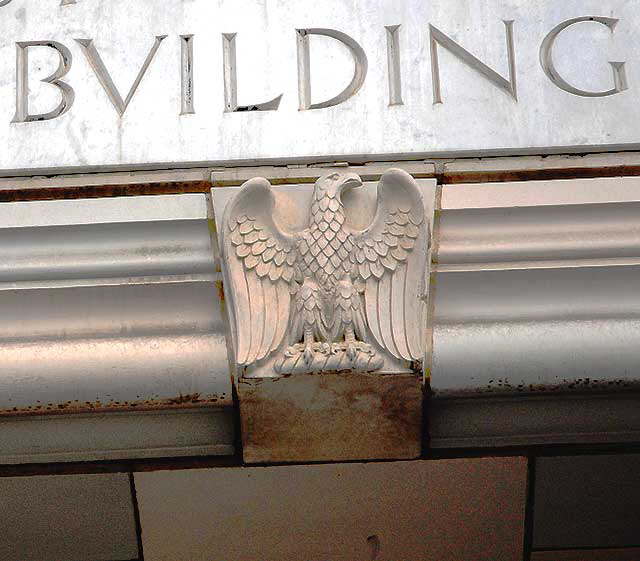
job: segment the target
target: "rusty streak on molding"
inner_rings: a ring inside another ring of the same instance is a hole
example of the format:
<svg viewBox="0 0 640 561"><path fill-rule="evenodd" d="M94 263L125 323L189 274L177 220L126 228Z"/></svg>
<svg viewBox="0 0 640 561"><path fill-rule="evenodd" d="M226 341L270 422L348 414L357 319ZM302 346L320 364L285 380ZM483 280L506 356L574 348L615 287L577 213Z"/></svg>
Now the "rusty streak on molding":
<svg viewBox="0 0 640 561"><path fill-rule="evenodd" d="M53 186L26 188L19 187L14 189L9 187L0 189L0 202L34 201L91 198L103 198L132 196L198 193L207 193L211 188L211 182L202 180L194 181L158 182L122 184L78 186Z"/></svg>
<svg viewBox="0 0 640 561"><path fill-rule="evenodd" d="M577 167L537 169L519 169L484 171L455 171L449 172L445 170L441 177L442 183L447 185L456 184L482 183L513 182L539 180L575 179L624 177L635 177L640 176L640 165L623 165L617 166L593 168L583 167Z"/></svg>
<svg viewBox="0 0 640 561"><path fill-rule="evenodd" d="M298 176L291 176L284 178L273 178L265 171L264 175L273 186L285 185L314 184L322 175L327 173L330 168L323 169L318 169L316 173L312 175ZM375 181L379 181L382 176L382 172L371 172L367 173L366 167L362 168L358 167L349 167L346 171L358 173L363 182ZM245 183L245 179L232 178L228 179L216 179L213 183L212 188L231 187L238 187ZM414 179L433 179L437 177L437 173L425 172L423 173L412 171L410 173ZM388 167L394 167L391 163Z"/></svg>
<svg viewBox="0 0 640 561"><path fill-rule="evenodd" d="M448 185L493 182L512 182L538 180L621 177L640 177L640 161L636 164L635 159L597 166L589 166L589 156L584 156L584 166L574 158L566 162L567 167L530 165L525 160L520 168L500 169L504 162L510 160L517 161L518 157L498 159L494 169L475 169L471 164L468 170L462 169L448 170L448 164L478 163L478 159L465 159L406 161L392 165L421 164L435 166L436 172L409 170L415 179L437 179L440 184ZM221 175L212 182L207 180L166 181L93 185L51 185L32 187L10 186L0 187L0 202L10 202L134 196L197 193L206 193L212 188L238 186L245 182L245 177L225 177L221 170L213 170ZM255 174L268 178L273 185L313 183L330 168L315 168L301 167L299 174L290 169L291 175L279 177L278 168L257 169ZM358 172L364 181L378 181L385 166L381 161L363 165L352 165L349 170ZM228 168L229 172L242 170L242 168ZM490 159L480 161L490 164Z"/></svg>
<svg viewBox="0 0 640 561"><path fill-rule="evenodd" d="M609 379L600 380L587 377L573 380L564 380L555 384L515 384L506 379L499 379L491 380L489 384L484 387L479 387L468 389L432 391L432 397L437 398L480 398L489 395L500 397L530 397L548 394L559 395L573 395L578 394L582 396L591 395L608 395L619 393L640 392L640 380L617 379L607 380Z"/></svg>
<svg viewBox="0 0 640 561"><path fill-rule="evenodd" d="M56 404L50 403L24 407L17 407L0 410L0 418L13 417L61 415L89 413L102 413L136 411L179 410L226 406L226 394L220 396L214 395L203 396L197 394L181 395L170 398L137 400L133 401L113 401L106 403L99 400L92 402L68 401Z"/></svg>

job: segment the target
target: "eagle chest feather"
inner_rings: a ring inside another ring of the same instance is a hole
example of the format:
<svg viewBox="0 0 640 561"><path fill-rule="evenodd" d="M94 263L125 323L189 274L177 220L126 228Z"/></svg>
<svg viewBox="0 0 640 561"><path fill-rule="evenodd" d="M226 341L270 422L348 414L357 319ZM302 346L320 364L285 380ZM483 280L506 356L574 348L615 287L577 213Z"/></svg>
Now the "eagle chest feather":
<svg viewBox="0 0 640 561"><path fill-rule="evenodd" d="M349 258L354 248L353 236L346 227L344 211L337 194L332 195L321 189L316 189L310 213L310 227L304 233L298 243L299 263L303 277L316 279L326 290L331 290L337 282L349 274L351 269L351 262Z"/></svg>

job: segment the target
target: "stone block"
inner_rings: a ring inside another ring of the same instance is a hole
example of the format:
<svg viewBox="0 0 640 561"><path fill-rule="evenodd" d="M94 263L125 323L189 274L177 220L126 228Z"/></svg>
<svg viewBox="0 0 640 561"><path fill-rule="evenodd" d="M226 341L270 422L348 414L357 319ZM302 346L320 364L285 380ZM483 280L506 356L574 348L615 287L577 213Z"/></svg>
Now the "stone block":
<svg viewBox="0 0 640 561"><path fill-rule="evenodd" d="M536 463L535 507L534 520L534 547L540 549L619 548L637 546L640 538L640 455L628 454L622 455L588 456L539 458Z"/></svg>
<svg viewBox="0 0 640 561"><path fill-rule="evenodd" d="M142 535L145 557L154 561L398 561L513 561L522 559L527 466L525 457L454 460L336 464L194 470L138 473L135 477L141 515Z"/></svg>
<svg viewBox="0 0 640 561"><path fill-rule="evenodd" d="M238 384L241 418L244 462L251 463L324 461L339 461L359 459L410 459L419 457L421 450L423 384L420 375L407 373L393 374L357 374L347 373L300 374L287 377L254 379L242 378Z"/></svg>
<svg viewBox="0 0 640 561"><path fill-rule="evenodd" d="M133 506L128 474L101 474L95 475L49 476L0 478L0 560L5 561L60 561L65 560L106 561L135 559L139 557Z"/></svg>

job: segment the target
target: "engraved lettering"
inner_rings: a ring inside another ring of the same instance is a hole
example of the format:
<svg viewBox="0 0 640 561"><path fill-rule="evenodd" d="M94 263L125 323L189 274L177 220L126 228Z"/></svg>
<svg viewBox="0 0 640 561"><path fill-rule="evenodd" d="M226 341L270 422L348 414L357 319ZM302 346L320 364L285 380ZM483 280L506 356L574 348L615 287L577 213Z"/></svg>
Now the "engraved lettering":
<svg viewBox="0 0 640 561"><path fill-rule="evenodd" d="M60 6L63 6L77 4L77 0L61 0ZM9 4L13 0L0 0L0 7L3 7Z"/></svg>
<svg viewBox="0 0 640 561"><path fill-rule="evenodd" d="M387 36L388 73L389 77L389 106L403 105L402 94L402 80L400 62L400 54L399 31L402 25L395 25L393 26L386 26Z"/></svg>
<svg viewBox="0 0 640 561"><path fill-rule="evenodd" d="M19 123L50 120L60 116L67 112L73 104L75 97L73 88L61 80L71 69L72 61L72 55L68 48L60 43L53 41L16 42L17 51L16 68L16 112L12 122ZM41 81L59 88L61 96L59 104L52 110L46 113L34 114L29 113L28 56L28 47L46 47L54 49L59 56L59 65L54 73Z"/></svg>
<svg viewBox="0 0 640 561"><path fill-rule="evenodd" d="M440 72L438 56L438 45L444 48L492 83L506 92L517 101L516 63L513 33L513 21L505 19L506 37L509 71L509 80L506 79L481 61L434 26L429 24L433 93L433 105L442 103Z"/></svg>
<svg viewBox="0 0 640 561"><path fill-rule="evenodd" d="M181 43L181 99L182 103L181 110L181 115L195 114L194 99L194 86L193 63L193 35L180 35Z"/></svg>
<svg viewBox="0 0 640 561"><path fill-rule="evenodd" d="M93 39L76 39L98 79L101 85L120 116L123 116L127 108L136 92L154 57L162 41L168 36L164 35L162 36L156 36L154 44L149 53L129 92L124 100L121 95L94 44Z"/></svg>
<svg viewBox="0 0 640 561"><path fill-rule="evenodd" d="M361 45L349 35L335 29L321 28L296 29L298 106L299 111L327 108L339 105L354 97L362 89L368 74L368 58ZM54 119L68 112L75 100L75 92L65 77L71 68L72 56L67 46L54 41L16 42L16 110L12 122L21 123ZM518 101L518 89L513 20L503 20L506 43L506 59L499 67L490 61L483 62L450 36L431 24L423 29L424 35L415 39L429 41L434 106L443 103L442 80L440 58L444 49L492 85ZM597 98L611 96L628 90L627 62L609 61L612 83L609 88L596 91L581 89L573 85L571 77L562 76L556 65L558 36L575 24L592 22L606 27L613 38L620 19L602 16L582 16L563 21L546 34L539 47L539 62L546 77L558 88L572 95L588 98ZM354 70L349 83L341 92L329 99L313 102L311 72L311 35L331 38L347 48L354 63ZM129 90L119 90L93 39L75 39L106 95L120 117L124 115L149 70L166 35L157 35ZM60 60L55 73L40 81L56 87L60 98L58 105L50 111L41 113L30 112L29 79L29 47L46 47L56 51ZM404 24L385 25L388 89L388 107L404 106L407 93L404 84L406 69L403 65L403 57L408 49L423 51L424 45L414 42L405 44ZM237 33L222 33L223 57L224 113L250 111L275 111L280 108L284 93L262 103L239 105ZM196 113L195 103L194 34L177 35L180 45L180 115L192 115ZM79 0L55 0L54 5L67 6L79 4ZM12 0L0 0L0 8L11 4ZM16 15L22 19L24 9ZM583 72L589 72L589 66L585 65ZM177 52L174 63L178 64Z"/></svg>
<svg viewBox="0 0 640 561"><path fill-rule="evenodd" d="M555 41L562 31L575 24L582 22L595 22L606 26L613 34L619 20L613 18L593 16L585 16L571 19L563 22L554 28L543 40L540 51L540 63L545 74L554 85L567 92L582 97L605 97L620 93L628 89L628 85L625 66L625 62L609 62L612 68L614 88L604 91L587 91L574 87L561 77L555 66L553 58L553 52Z"/></svg>
<svg viewBox="0 0 640 561"><path fill-rule="evenodd" d="M356 95L363 85L367 76L368 66L367 56L361 46L353 39L344 33L332 29L312 28L310 29L297 29L299 101L299 107L301 111L305 110L325 108L337 105ZM350 51L354 59L355 65L354 75L349 85L338 95L326 101L313 104L311 102L311 85L309 35L317 35L329 37L337 40L344 44Z"/></svg>
<svg viewBox="0 0 640 561"><path fill-rule="evenodd" d="M251 105L238 106L237 70L236 43L236 33L222 34L223 44L223 60L224 80L225 112L260 111L274 111L278 109L283 95L282 93L270 101Z"/></svg>

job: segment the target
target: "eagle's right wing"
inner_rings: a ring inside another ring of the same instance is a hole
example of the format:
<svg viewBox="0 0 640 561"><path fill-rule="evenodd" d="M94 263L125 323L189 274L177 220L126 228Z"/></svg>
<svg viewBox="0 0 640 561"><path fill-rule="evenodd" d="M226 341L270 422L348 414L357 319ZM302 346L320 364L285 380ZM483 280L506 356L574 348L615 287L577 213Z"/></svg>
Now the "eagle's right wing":
<svg viewBox="0 0 640 561"><path fill-rule="evenodd" d="M229 280L232 309L232 328L237 365L248 365L263 359L280 347L287 329L290 316L292 284L299 275L296 264L295 236L280 228L272 218L275 201L270 182L265 179L257 178L246 182L230 204L225 214L222 242Z"/></svg>

